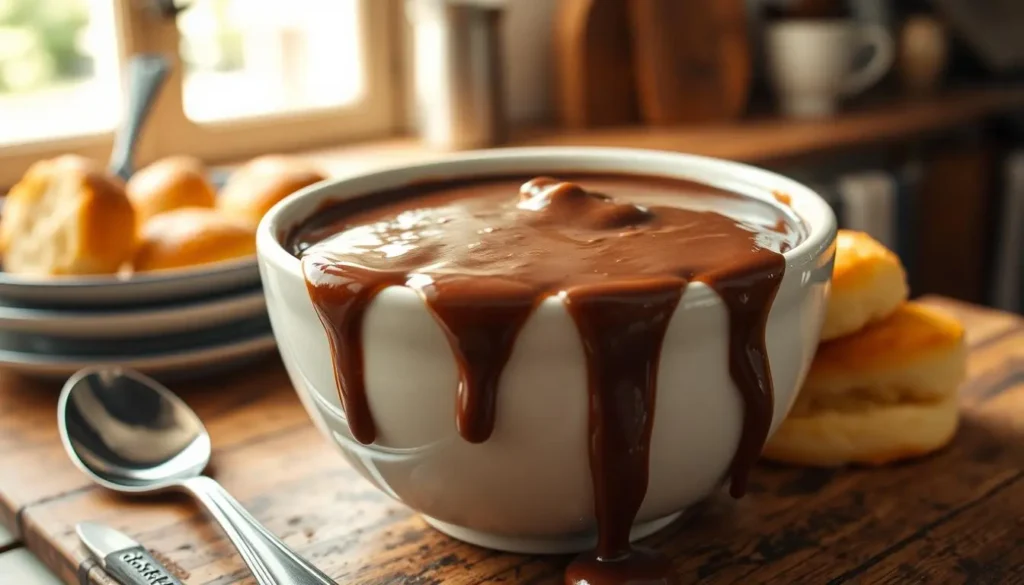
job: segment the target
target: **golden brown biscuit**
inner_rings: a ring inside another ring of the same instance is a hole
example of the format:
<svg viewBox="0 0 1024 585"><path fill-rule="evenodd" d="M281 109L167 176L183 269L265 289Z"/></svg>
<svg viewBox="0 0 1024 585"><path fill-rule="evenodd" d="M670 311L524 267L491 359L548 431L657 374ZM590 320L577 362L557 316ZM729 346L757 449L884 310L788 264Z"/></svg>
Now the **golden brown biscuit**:
<svg viewBox="0 0 1024 585"><path fill-rule="evenodd" d="M869 325L856 334L820 344L795 407L797 412L817 401L827 401L854 394L865 395L876 401L892 403L907 399L919 400L940 399L962 382L966 374L966 346L964 340L964 329L960 322L938 309L915 302L907 302L882 321Z"/></svg>
<svg viewBox="0 0 1024 585"><path fill-rule="evenodd" d="M866 405L858 409L821 411L811 416L787 418L766 445L763 454L767 459L791 464L820 467L835 467L853 463L864 465L881 465L925 455L944 447L954 437L958 424L958 400L953 393L939 402L910 403L882 406Z"/></svg>
<svg viewBox="0 0 1024 585"><path fill-rule="evenodd" d="M122 182L104 171L99 165L78 156L66 155L35 163L9 192L0 221L0 251L3 255L3 269L11 273L39 276L107 274L116 273L131 256L135 240L135 216Z"/></svg>
<svg viewBox="0 0 1024 585"><path fill-rule="evenodd" d="M162 159L140 170L129 179L126 189L129 197L135 209L139 224L143 224L150 218L160 213L183 207L214 207L216 200L216 191L207 179L205 170L201 162L193 157L177 156Z"/></svg>
<svg viewBox="0 0 1024 585"><path fill-rule="evenodd" d="M829 466L851 463L882 464L930 452L946 444L955 431L957 422L957 389L965 377L966 353L963 328L958 321L927 305L911 302L902 305L886 319L868 326L856 334L821 344L799 395L788 417L765 447L764 456L770 459L797 464Z"/></svg>
<svg viewBox="0 0 1024 585"><path fill-rule="evenodd" d="M140 242L133 261L133 269L138 272L172 269L206 264L255 255L255 236L253 227L243 221L227 217L212 208L182 208L162 213L153 217L140 230Z"/></svg>
<svg viewBox="0 0 1024 585"><path fill-rule="evenodd" d="M821 340L829 340L856 332L867 324L885 317L907 299L908 291L905 272L897 256L865 233L848 230L839 230L831 290L821 335Z"/></svg>
<svg viewBox="0 0 1024 585"><path fill-rule="evenodd" d="M232 174L222 190L217 202L218 208L226 214L249 222L257 225L267 211L278 202L296 191L325 179L324 175L300 159L281 155L266 155L252 160Z"/></svg>

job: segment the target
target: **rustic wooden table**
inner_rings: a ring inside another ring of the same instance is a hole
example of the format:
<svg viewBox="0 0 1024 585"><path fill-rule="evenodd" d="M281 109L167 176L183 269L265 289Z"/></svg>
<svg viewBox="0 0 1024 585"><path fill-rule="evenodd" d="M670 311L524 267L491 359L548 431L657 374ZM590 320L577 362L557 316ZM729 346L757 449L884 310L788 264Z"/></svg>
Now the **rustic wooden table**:
<svg viewBox="0 0 1024 585"><path fill-rule="evenodd" d="M815 470L763 465L756 470L750 496L737 502L719 493L646 543L667 551L687 583L992 583L1024 583L1024 368L1024 322L1017 316L930 298L965 320L970 347L969 380L962 389L963 420L955 443L937 455L916 462L879 469ZM382 495L353 472L309 423L278 362L250 372L176 390L201 413L211 432L215 448L213 473L273 532L344 584L508 583L558 583L567 558L508 555L463 544L433 531L409 510ZM134 536L166 561L190 585L252 584L252 579L223 535L195 506L181 498L127 499L92 486L65 458L56 433L55 410L57 387L0 373L0 522L66 583L111 584L98 568L80 570L85 556L72 530L76 522L89 519L108 523Z"/></svg>

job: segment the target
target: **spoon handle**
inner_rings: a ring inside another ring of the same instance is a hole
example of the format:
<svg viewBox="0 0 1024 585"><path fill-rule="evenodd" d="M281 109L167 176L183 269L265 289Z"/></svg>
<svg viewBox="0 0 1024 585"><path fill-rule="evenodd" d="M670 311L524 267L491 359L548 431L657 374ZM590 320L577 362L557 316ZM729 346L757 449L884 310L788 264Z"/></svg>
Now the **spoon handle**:
<svg viewBox="0 0 1024 585"><path fill-rule="evenodd" d="M148 119L149 113L170 70L170 64L166 58L158 54L140 54L130 59L128 71L128 105L125 119L115 136L114 146L111 154L110 171L126 180L132 175L134 152L143 127Z"/></svg>
<svg viewBox="0 0 1024 585"><path fill-rule="evenodd" d="M332 580L310 563L297 555L259 523L216 481L208 477L201 476L185 480L182 485L199 500L219 523L238 551L260 585L337 585Z"/></svg>

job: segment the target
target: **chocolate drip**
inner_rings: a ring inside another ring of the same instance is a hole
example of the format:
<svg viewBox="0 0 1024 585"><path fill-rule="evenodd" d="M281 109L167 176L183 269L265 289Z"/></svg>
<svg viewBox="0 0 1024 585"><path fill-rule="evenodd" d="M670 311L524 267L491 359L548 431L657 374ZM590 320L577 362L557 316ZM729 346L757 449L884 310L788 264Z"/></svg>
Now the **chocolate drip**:
<svg viewBox="0 0 1024 585"><path fill-rule="evenodd" d="M594 554L584 554L575 559L566 569L564 581L566 585L677 585L679 581L670 561L661 553L645 548L633 547L627 555L610 561L598 559Z"/></svg>
<svg viewBox="0 0 1024 585"><path fill-rule="evenodd" d="M593 176L584 179L634 195L651 190L674 196L681 206L651 205L629 198L615 198L551 178L494 178L415 185L340 205L299 230L292 246L301 257L311 299L326 330L335 359L335 373L353 437L366 444L376 436L364 386L361 320L374 296L388 286L405 286L418 291L446 336L460 369L456 421L459 434L470 442L484 442L494 430L496 399L501 376L519 333L535 306L549 296L560 294L579 331L586 361L589 399L589 455L599 539L597 550L578 558L566 572L567 584L674 583L670 562L655 553L632 548L629 533L646 494L659 360L666 331L688 281L703 281L721 296L729 315L728 367L745 404L743 433L730 469L734 496L743 494L750 468L759 455L772 419L773 393L765 346L765 323L786 266L782 255L799 237L778 218L740 219L709 210L743 198L693 183ZM510 189L520 184L519 197L509 197Z"/></svg>
<svg viewBox="0 0 1024 585"><path fill-rule="evenodd" d="M440 279L424 292L433 315L444 330L457 361L460 374L457 404L457 429L464 439L473 443L482 443L491 436L495 420L495 404L502 371L510 356L519 331L533 310L536 300L535 292L522 284L498 278L477 278L469 282L466 277L448 277Z"/></svg>
<svg viewBox="0 0 1024 585"><path fill-rule="evenodd" d="M738 499L746 493L750 470L760 456L773 418L774 398L772 379L765 341L768 316L783 276L785 264L777 254L765 249L757 249L744 275L709 275L700 279L713 288L726 306L729 322L728 358L731 378L743 396L744 406L744 420L740 441L730 468L731 481L730 494Z"/></svg>
<svg viewBox="0 0 1024 585"><path fill-rule="evenodd" d="M334 360L334 372L350 429L354 437L363 444L370 444L376 439L376 431L366 395L363 348L362 342L363 319L366 309L377 293L389 286L402 284L404 280L400 274L375 274L350 265L335 265L314 258L303 263L308 292L314 300L330 298L330 302L313 302L314 306L325 329Z"/></svg>
<svg viewBox="0 0 1024 585"><path fill-rule="evenodd" d="M651 551L635 558L629 539L631 528L646 494L648 480L650 443L655 413L656 382L662 343L670 320L680 299L685 282L678 278L661 278L640 282L626 281L568 289L566 296L566 305L584 341L589 395L589 454L598 530L598 544L595 552L582 555L570 567L566 575L568 584L629 583L639 575L633 569L611 580L607 566L634 566L645 571L645 577L666 576L670 564ZM640 557L655 560L659 569L649 576L652 562L636 562Z"/></svg>

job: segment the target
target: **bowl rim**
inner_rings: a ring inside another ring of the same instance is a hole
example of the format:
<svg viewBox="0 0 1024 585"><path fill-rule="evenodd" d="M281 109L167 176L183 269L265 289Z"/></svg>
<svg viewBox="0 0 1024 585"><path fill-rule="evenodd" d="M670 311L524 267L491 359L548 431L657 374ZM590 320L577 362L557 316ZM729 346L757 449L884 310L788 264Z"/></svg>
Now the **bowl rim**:
<svg viewBox="0 0 1024 585"><path fill-rule="evenodd" d="M263 217L257 229L257 254L259 262L302 279L301 261L285 247L283 240L312 215L322 208L325 201L346 199L419 180L470 175L485 176L506 173L542 173L572 170L616 173L687 179L719 187L759 199L803 224L806 230L805 237L793 248L783 253L788 273L815 262L833 246L837 229L837 219L830 205L810 187L776 172L751 165L715 158L668 151L629 148L540 146L536 147L512 147L465 151L440 156L425 162L392 166L330 179L299 190L276 204ZM783 204L772 194L781 192L789 196L789 204ZM715 294L709 287L701 287L708 294ZM419 298L410 293L409 300Z"/></svg>

